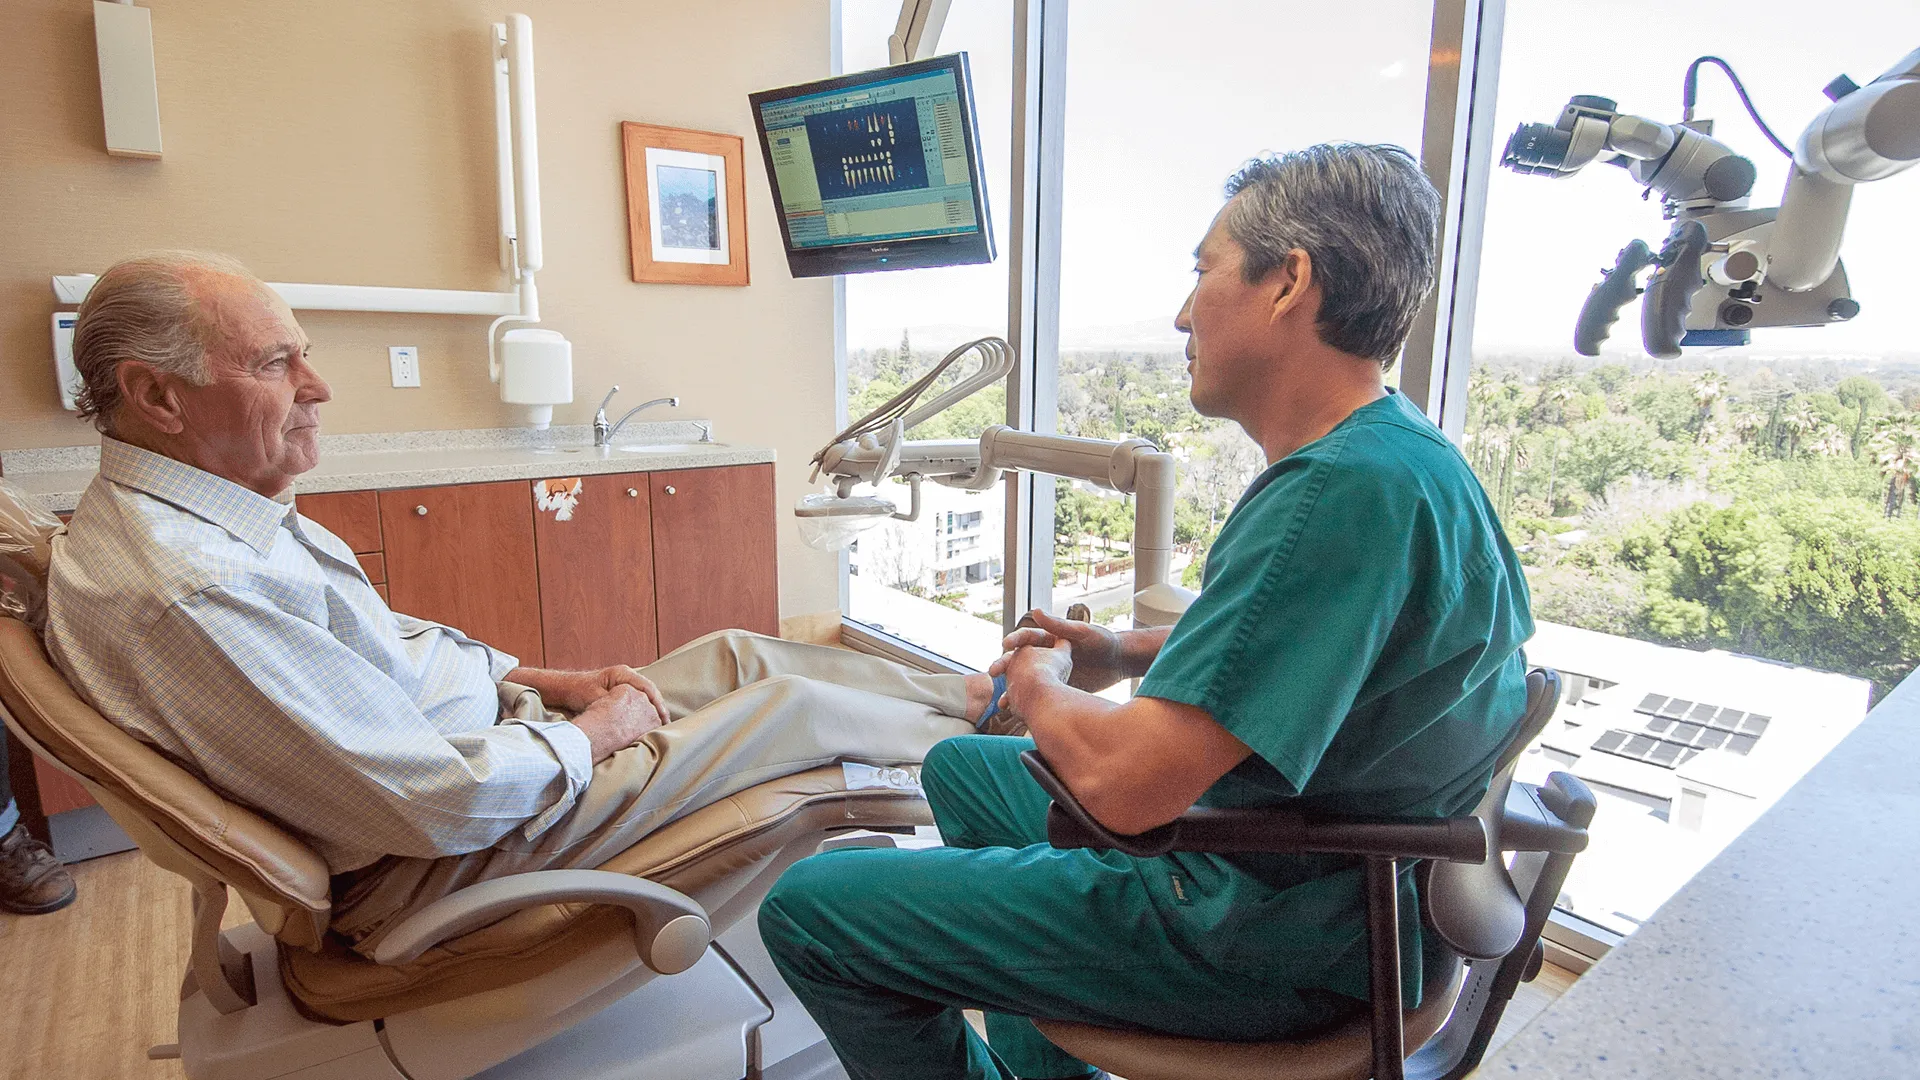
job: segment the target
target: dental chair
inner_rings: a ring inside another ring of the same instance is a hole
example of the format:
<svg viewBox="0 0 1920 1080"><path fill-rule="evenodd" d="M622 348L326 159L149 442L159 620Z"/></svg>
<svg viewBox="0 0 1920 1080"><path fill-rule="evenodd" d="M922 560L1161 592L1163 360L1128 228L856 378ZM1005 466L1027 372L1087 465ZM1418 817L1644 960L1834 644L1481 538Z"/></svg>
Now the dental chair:
<svg viewBox="0 0 1920 1080"><path fill-rule="evenodd" d="M1363 859L1371 997L1369 1011L1325 1034L1292 1042L1224 1042L1034 1018L1043 1035L1079 1060L1133 1080L1458 1080L1476 1069L1517 985L1536 976L1545 958L1539 938L1597 807L1593 795L1577 777L1556 771L1540 786L1513 782L1514 764L1551 719L1560 694L1558 673L1540 668L1529 673L1527 705L1497 763L1491 788L1470 816L1448 819L1311 818L1286 809L1194 809L1168 825L1134 836L1115 835L1090 816L1036 750L1023 753L1024 764L1054 800L1047 816L1052 847L1109 849L1153 858L1168 852L1342 854ZM1459 959L1427 972L1420 1005L1403 1012L1396 874L1405 860L1419 860L1421 908L1426 932L1437 935Z"/></svg>
<svg viewBox="0 0 1920 1080"><path fill-rule="evenodd" d="M191 1080L460 1080L468 1078L731 1080L842 1075L822 1036L771 966L751 916L782 869L825 846L892 844L887 835L843 836L851 830L903 831L933 822L919 793L887 788L848 790L840 766L819 768L758 785L672 822L598 869L533 872L476 884L423 908L393 929L369 959L328 931L332 900L328 866L308 845L268 818L228 799L89 708L49 662L36 635L21 621L0 617L0 717L29 748L80 781L153 862L193 885L192 956L181 990L177 1046L154 1047L152 1057L180 1056ZM254 921L222 932L229 891L239 895Z"/></svg>

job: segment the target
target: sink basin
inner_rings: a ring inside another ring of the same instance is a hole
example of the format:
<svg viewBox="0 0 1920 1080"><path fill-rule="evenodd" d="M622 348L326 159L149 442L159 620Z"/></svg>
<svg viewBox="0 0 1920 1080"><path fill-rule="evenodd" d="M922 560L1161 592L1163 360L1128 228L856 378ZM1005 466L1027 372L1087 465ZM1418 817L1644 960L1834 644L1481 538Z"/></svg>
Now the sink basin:
<svg viewBox="0 0 1920 1080"><path fill-rule="evenodd" d="M636 454L684 453L726 448L728 444L717 442L673 442L667 443L634 444L615 447L618 452Z"/></svg>

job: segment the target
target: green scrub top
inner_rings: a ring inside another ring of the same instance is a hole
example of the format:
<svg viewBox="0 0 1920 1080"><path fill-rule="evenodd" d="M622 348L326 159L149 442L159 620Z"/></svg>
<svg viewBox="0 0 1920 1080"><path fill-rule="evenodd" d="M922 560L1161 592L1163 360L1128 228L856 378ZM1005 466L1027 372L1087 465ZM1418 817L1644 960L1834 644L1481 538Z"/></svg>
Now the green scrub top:
<svg viewBox="0 0 1920 1080"><path fill-rule="evenodd" d="M1138 693L1198 706L1254 752L1206 792L1197 805L1235 807L1285 804L1311 812L1444 817L1470 812L1487 789L1498 752L1524 709L1526 668L1521 646L1532 634L1528 588L1489 499L1455 446L1403 396L1391 392L1261 473L1236 505L1210 551L1201 594L1176 624ZM1170 916L1203 919L1222 963L1270 984L1368 997L1360 862L1344 856L1181 855L1167 868L1140 867ZM1404 994L1417 1001L1424 966L1445 954L1441 945L1423 942L1410 866L1401 875Z"/></svg>

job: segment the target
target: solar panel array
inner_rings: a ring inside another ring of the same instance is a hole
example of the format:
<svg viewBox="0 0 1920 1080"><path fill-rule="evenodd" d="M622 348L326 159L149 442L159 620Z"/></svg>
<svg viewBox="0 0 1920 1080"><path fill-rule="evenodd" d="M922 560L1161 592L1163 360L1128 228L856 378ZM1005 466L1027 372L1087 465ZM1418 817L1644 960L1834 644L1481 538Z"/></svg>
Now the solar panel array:
<svg viewBox="0 0 1920 1080"><path fill-rule="evenodd" d="M1772 717L1685 699L1649 693L1634 709L1647 719L1641 731L1610 729L1592 744L1595 750L1667 768L1676 768L1704 751L1723 749L1745 757L1769 727Z"/></svg>

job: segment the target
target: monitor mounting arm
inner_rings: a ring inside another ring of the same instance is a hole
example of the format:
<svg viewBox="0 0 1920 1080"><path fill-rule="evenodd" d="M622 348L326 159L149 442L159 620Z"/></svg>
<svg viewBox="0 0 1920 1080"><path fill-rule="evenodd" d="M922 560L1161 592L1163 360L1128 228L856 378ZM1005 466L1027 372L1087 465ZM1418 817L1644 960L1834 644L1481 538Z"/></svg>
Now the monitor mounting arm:
<svg viewBox="0 0 1920 1080"><path fill-rule="evenodd" d="M895 32L889 37L889 65L897 65L930 57L936 54L940 36L949 12L951 0L903 0Z"/></svg>

